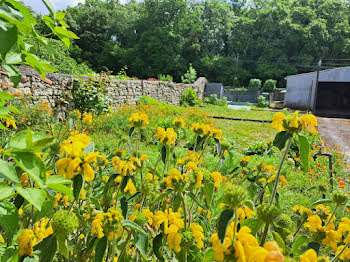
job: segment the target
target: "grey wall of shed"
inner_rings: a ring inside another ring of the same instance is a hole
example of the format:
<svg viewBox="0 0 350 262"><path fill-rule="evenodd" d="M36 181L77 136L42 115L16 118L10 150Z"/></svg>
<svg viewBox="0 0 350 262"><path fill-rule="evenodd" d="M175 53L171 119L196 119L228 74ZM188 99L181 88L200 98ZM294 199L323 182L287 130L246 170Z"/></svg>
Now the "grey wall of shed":
<svg viewBox="0 0 350 262"><path fill-rule="evenodd" d="M285 98L284 103L284 107L303 110L312 108L315 101L316 79L317 72L308 73L289 76L287 78L287 86ZM319 82L350 82L350 67L342 67L344 68L339 68L320 71L319 76Z"/></svg>
<svg viewBox="0 0 350 262"><path fill-rule="evenodd" d="M207 83L205 86L205 92L204 90L205 97L208 97L213 94L216 94L219 99L222 99L223 97L224 91L222 83Z"/></svg>

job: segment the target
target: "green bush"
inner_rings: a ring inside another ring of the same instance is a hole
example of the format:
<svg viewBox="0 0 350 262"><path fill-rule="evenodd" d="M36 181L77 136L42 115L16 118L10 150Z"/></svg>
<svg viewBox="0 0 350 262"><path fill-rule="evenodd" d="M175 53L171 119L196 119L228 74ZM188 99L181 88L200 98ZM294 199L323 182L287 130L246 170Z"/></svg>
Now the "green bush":
<svg viewBox="0 0 350 262"><path fill-rule="evenodd" d="M160 81L173 82L173 77L170 75L164 75L160 74L159 77L159 79Z"/></svg>
<svg viewBox="0 0 350 262"><path fill-rule="evenodd" d="M222 100L218 99L216 94L213 94L208 97L204 99L204 103L207 104L223 106L226 106L227 104L227 98L225 97L224 96Z"/></svg>
<svg viewBox="0 0 350 262"><path fill-rule="evenodd" d="M191 84L195 82L197 78L197 73L195 69L193 68L191 63L190 63L188 71L184 74L185 75L181 77L182 83L189 84Z"/></svg>
<svg viewBox="0 0 350 262"><path fill-rule="evenodd" d="M265 108L269 106L269 103L264 96L260 95L258 98L257 107Z"/></svg>
<svg viewBox="0 0 350 262"><path fill-rule="evenodd" d="M267 80L266 80L261 90L263 92L273 92L277 91L277 87L276 86L277 80L269 79Z"/></svg>
<svg viewBox="0 0 350 262"><path fill-rule="evenodd" d="M194 106L196 102L197 98L196 92L192 89L191 88L187 88L184 92L182 96L180 104L183 105L185 105Z"/></svg>
<svg viewBox="0 0 350 262"><path fill-rule="evenodd" d="M81 111L88 112L92 112L99 113L108 111L110 103L109 97L106 91L106 85L110 80L108 74L102 74L97 77L90 77L88 81L85 82L81 79L75 80L73 86L72 94L75 108Z"/></svg>
<svg viewBox="0 0 350 262"><path fill-rule="evenodd" d="M255 89L259 90L261 87L262 83L260 79L250 79L249 84L248 88L249 87L251 89Z"/></svg>

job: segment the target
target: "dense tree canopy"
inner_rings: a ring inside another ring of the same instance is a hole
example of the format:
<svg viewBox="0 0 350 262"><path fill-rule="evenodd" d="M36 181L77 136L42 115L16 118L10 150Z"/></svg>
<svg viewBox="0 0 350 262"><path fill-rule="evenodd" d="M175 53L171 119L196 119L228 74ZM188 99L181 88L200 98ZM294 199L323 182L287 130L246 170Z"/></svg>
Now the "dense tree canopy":
<svg viewBox="0 0 350 262"><path fill-rule="evenodd" d="M96 71L102 70L106 67L115 72L127 64L129 75L141 78L157 77L161 74L171 74L179 82L191 62L199 75L206 76L211 81L222 82L226 85L233 85L236 57L239 53L237 78L240 85L248 85L249 78L278 79L278 87L283 87L285 75L314 70L319 58L324 58L324 67L334 67L347 62L341 58L350 58L350 30L349 23L350 15L349 2L341 0L263 0L240 1L218 0L195 1L177 0L146 0L139 3L134 0L122 5L118 0L88 0L84 3L67 10L67 21L71 28L79 37L71 51L72 56L80 62L86 61Z"/></svg>

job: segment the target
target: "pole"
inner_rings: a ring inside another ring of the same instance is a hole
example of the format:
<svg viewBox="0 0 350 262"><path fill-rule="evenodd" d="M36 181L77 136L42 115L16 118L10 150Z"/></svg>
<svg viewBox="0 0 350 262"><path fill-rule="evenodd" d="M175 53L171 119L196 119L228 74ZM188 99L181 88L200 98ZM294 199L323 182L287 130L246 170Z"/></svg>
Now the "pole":
<svg viewBox="0 0 350 262"><path fill-rule="evenodd" d="M314 97L313 106L312 110L314 114L315 113L316 105L317 95L318 91L319 75L320 68L322 63L322 59L320 57L320 59L317 66L317 70L316 79L315 88Z"/></svg>

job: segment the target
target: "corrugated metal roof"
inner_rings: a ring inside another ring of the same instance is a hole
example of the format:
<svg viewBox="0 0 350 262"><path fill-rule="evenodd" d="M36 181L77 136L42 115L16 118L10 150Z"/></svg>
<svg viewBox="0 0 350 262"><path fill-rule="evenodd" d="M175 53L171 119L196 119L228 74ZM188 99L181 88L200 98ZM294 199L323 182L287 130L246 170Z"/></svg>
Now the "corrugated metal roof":
<svg viewBox="0 0 350 262"><path fill-rule="evenodd" d="M350 66L345 66L347 67L340 67L328 69L320 71L320 73L325 72L336 70L342 70L346 68L349 68L350 70ZM286 76L285 79L289 78L290 77L297 77L302 75L315 74L318 72L314 71L312 72L304 73L293 75Z"/></svg>

